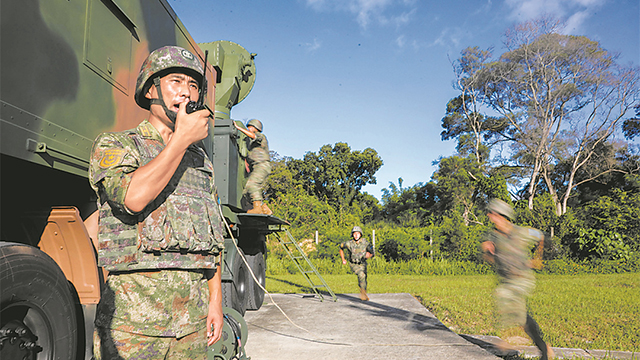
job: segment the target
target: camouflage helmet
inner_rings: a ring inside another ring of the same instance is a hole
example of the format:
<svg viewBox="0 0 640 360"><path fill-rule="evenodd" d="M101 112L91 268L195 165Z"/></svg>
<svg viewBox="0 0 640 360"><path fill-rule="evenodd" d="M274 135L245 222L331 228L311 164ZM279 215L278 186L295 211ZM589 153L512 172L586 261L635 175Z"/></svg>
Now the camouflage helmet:
<svg viewBox="0 0 640 360"><path fill-rule="evenodd" d="M135 101L141 107L145 109L150 109L150 99L144 97L153 83L153 78L157 77L161 77L169 73L173 69L179 72L183 72L192 77L200 84L202 84L203 68L197 57L189 51L181 47L175 46L166 46L157 49L150 53L142 65L137 80L135 94Z"/></svg>
<svg viewBox="0 0 640 360"><path fill-rule="evenodd" d="M513 219L514 215L515 215L512 206L503 201L499 199L492 199L489 203L487 207L487 211L501 215L509 219Z"/></svg>
<svg viewBox="0 0 640 360"><path fill-rule="evenodd" d="M354 232L359 232L361 235L362 237L363 233L362 229L358 226L354 226L351 232L351 234L356 233Z"/></svg>
<svg viewBox="0 0 640 360"><path fill-rule="evenodd" d="M254 126L258 131L262 132L263 128L262 123L257 119L252 119L247 123L247 127L252 126Z"/></svg>

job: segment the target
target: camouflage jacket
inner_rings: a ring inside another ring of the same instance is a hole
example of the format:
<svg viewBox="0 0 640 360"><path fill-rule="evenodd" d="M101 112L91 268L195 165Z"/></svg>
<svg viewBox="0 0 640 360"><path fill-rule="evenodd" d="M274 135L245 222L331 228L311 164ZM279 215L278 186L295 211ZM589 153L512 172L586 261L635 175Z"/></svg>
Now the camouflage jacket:
<svg viewBox="0 0 640 360"><path fill-rule="evenodd" d="M99 219L98 252L99 264L109 271L148 270L153 269L194 269L214 267L223 246L223 225L214 184L213 165L202 148L192 145L188 149L172 178L159 196L140 213L133 213L124 206L124 199L134 171L148 163L164 149L165 145L159 133L148 121L144 121L137 128L121 132L101 134L94 143L89 173L89 178L92 186L98 195Z"/></svg>
<svg viewBox="0 0 640 360"><path fill-rule="evenodd" d="M252 165L253 163L264 162L270 161L269 148L267 139L265 135L260 132L256 133L256 138L251 140L249 144L249 152L248 156L249 164Z"/></svg>
<svg viewBox="0 0 640 360"><path fill-rule="evenodd" d="M543 234L538 230L531 228L520 227L515 225L509 234L504 234L498 231L493 231L490 235L490 240L495 244L495 260L497 273L500 277L509 279L518 277L533 278L533 273L530 266L529 261L531 257L533 247L543 238Z"/></svg>
<svg viewBox="0 0 640 360"><path fill-rule="evenodd" d="M340 249L345 250L345 249L349 252L348 259L350 263L359 264L366 262L365 256L367 252L371 253L373 256L374 252L372 245L362 236L357 242L353 239L346 242L340 244Z"/></svg>

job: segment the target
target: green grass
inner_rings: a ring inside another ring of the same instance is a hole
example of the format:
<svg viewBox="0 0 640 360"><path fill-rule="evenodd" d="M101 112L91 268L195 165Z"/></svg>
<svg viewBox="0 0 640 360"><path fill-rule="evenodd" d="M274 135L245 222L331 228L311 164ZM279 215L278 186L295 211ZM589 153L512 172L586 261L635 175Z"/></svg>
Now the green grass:
<svg viewBox="0 0 640 360"><path fill-rule="evenodd" d="M539 324L548 342L555 347L629 351L640 352L640 274L635 273L600 275L537 275L537 287L529 299L530 312ZM452 330L460 334L497 335L507 340L513 336L527 337L523 332L500 333L496 328L497 320L494 309L493 291L496 284L494 275L460 275L454 276L369 274L369 293L410 293ZM302 275L267 275L267 290L274 293L308 293L312 292ZM356 276L349 274L322 275L335 293L354 293L358 292Z"/></svg>

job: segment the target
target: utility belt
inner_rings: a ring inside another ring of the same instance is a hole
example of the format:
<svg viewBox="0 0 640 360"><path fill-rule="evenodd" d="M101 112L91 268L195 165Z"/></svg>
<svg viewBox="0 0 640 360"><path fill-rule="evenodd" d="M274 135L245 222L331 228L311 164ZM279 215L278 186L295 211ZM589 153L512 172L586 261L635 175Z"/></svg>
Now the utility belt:
<svg viewBox="0 0 640 360"><path fill-rule="evenodd" d="M204 276L206 271L213 271L210 269L193 269L171 268L166 269L151 269L129 270L119 270L109 271L109 274L117 275L136 274L143 275L150 274L154 274L163 271L172 271L187 272L201 274Z"/></svg>

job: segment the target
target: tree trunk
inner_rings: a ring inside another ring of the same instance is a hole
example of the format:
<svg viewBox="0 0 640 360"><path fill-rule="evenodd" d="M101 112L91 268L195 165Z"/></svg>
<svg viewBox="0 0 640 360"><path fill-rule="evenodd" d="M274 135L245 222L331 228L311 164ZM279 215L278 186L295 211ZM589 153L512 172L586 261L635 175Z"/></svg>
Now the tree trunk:
<svg viewBox="0 0 640 360"><path fill-rule="evenodd" d="M545 168L545 171L543 171L543 177L553 201L556 215L559 216L563 214L562 209L562 205L559 199L558 194L551 180L548 175L548 169Z"/></svg>
<svg viewBox="0 0 640 360"><path fill-rule="evenodd" d="M535 191L538 177L539 176L540 168L539 162L540 161L536 160L533 171L530 177L530 182L528 188L528 206L529 210L533 210L533 200L535 195Z"/></svg>

